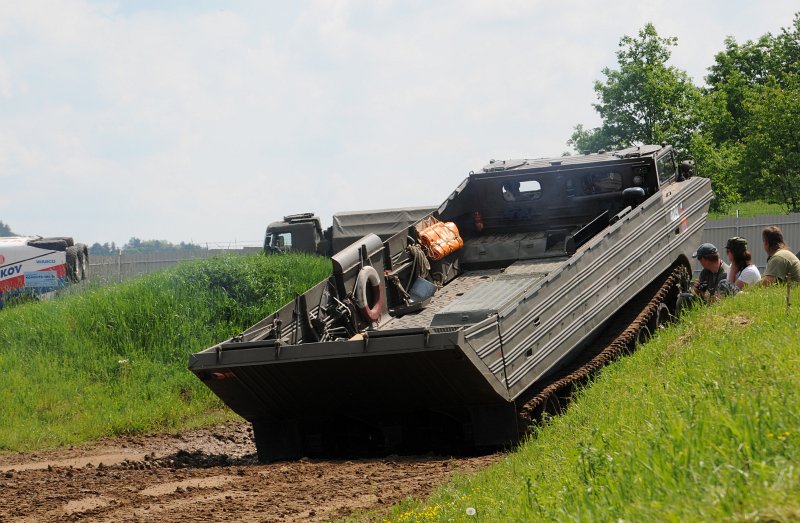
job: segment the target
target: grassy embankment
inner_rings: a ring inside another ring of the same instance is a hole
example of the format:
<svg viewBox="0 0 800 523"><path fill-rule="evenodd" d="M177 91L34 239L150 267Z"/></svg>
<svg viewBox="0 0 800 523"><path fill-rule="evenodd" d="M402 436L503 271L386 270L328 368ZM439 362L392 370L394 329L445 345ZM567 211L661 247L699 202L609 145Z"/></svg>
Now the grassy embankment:
<svg viewBox="0 0 800 523"><path fill-rule="evenodd" d="M707 219L714 220L735 217L738 210L740 218L753 217L762 214L778 214L776 215L786 214L786 207L780 204L773 204L762 201L752 201L750 202L742 202L734 205L725 212L710 212Z"/></svg>
<svg viewBox="0 0 800 523"><path fill-rule="evenodd" d="M525 445L491 468L473 476L457 477L423 502L409 500L392 509L388 519L396 522L463 521L800 521L800 335L800 290L793 291L793 305L786 315L786 288L749 291L706 308L691 311L682 323L662 331L640 350L604 369L591 386L582 390L564 415L548 420Z"/></svg>
<svg viewBox="0 0 800 523"><path fill-rule="evenodd" d="M224 257L183 264L175 268L108 287L97 287L42 303L26 303L0 311L0 451L38 449L78 443L104 436L186 428L233 417L187 368L188 353L204 349L246 328L329 274L331 265L328 259L301 255Z"/></svg>

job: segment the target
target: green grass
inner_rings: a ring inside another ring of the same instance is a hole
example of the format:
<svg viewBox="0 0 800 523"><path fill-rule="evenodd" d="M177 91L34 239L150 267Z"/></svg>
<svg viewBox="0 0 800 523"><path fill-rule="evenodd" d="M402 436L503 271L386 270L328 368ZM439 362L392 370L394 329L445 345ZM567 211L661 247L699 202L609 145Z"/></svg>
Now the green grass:
<svg viewBox="0 0 800 523"><path fill-rule="evenodd" d="M473 476L459 476L424 501L408 500L392 509L387 519L398 522L453 521L800 521L800 342L797 327L800 316L800 290L793 293L794 306L785 314L786 288L751 290L707 308L690 311L682 323L662 331L640 350L604 369L591 386L581 390L565 414L545 423L526 444L494 466ZM467 515L467 508L475 508L475 516Z"/></svg>
<svg viewBox="0 0 800 523"><path fill-rule="evenodd" d="M770 203L762 201L751 201L749 202L741 202L734 205L729 209L724 212L709 212L708 218L712 220L735 217L738 209L739 216L743 218L752 217L764 214L776 214L778 215L787 214L787 209L785 205Z"/></svg>
<svg viewBox="0 0 800 523"><path fill-rule="evenodd" d="M329 259L302 255L223 257L193 262L113 286L89 288L79 293L40 303L23 303L0 312L0 451L33 450L83 442L105 436L189 428L233 417L187 368L188 355L236 334L286 303L330 273Z"/></svg>

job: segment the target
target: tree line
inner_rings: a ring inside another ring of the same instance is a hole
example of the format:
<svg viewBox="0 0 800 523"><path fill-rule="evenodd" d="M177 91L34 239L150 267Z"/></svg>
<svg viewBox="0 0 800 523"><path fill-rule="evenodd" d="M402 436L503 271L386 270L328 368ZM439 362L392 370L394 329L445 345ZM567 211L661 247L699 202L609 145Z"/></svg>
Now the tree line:
<svg viewBox="0 0 800 523"><path fill-rule="evenodd" d="M182 242L175 244L165 240L142 240L133 236L130 240L120 247L113 242L101 244L96 242L88 248L91 255L106 256L116 255L122 252L129 254L140 254L154 252L184 252L205 250L207 248L190 242Z"/></svg>
<svg viewBox="0 0 800 523"><path fill-rule="evenodd" d="M165 240L142 240L133 236L128 242L121 246L117 246L115 242L108 242L101 244L97 241L89 247L89 251L90 255L106 256L116 255L123 251L128 254L137 254L153 252L181 252L206 250L206 247L189 242L182 242L175 244ZM0 237L19 236L11 230L10 226L2 221L0 221Z"/></svg>
<svg viewBox="0 0 800 523"><path fill-rule="evenodd" d="M667 64L677 38L659 36L654 25L648 22L635 36L622 36L619 46L616 69L606 68L601 71L605 79L594 84L598 101L594 106L601 119L600 127L587 129L579 123L567 143L578 153L618 148L647 143L672 143L688 158L694 158L700 175L711 178L716 196L713 206L715 210L724 210L741 201L763 200L784 205L787 212L800 211L800 13L796 13L791 25L775 35L769 33L741 44L732 37L725 38L723 50L716 54L703 86L696 86L684 71Z"/></svg>

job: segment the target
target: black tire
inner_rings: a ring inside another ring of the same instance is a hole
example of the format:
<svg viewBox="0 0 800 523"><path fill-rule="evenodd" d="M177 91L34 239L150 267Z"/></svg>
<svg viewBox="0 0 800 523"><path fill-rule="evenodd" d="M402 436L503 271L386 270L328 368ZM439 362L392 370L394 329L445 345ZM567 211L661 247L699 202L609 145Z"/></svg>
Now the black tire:
<svg viewBox="0 0 800 523"><path fill-rule="evenodd" d="M72 237L50 237L46 238L42 238L43 241L63 241L66 243L67 247L70 247L75 245L74 240Z"/></svg>
<svg viewBox="0 0 800 523"><path fill-rule="evenodd" d="M65 241L61 240L47 239L42 239L40 240L32 240L28 242L28 245L34 247L42 249L64 252L68 247Z"/></svg>
<svg viewBox="0 0 800 523"><path fill-rule="evenodd" d="M85 244L79 243L76 246L78 250L78 261L79 275L81 282L87 279L89 275L89 257L88 248Z"/></svg>
<svg viewBox="0 0 800 523"><path fill-rule="evenodd" d="M78 249L74 246L66 247L66 256L67 278L69 282L74 283L80 282L79 260Z"/></svg>

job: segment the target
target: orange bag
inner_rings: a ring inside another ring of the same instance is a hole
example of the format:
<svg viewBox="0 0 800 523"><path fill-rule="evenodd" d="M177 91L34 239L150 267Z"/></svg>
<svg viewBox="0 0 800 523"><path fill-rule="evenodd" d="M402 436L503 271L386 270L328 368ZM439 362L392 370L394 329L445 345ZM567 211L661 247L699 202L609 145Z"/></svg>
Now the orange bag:
<svg viewBox="0 0 800 523"><path fill-rule="evenodd" d="M463 247L463 241L459 234L457 227L453 222L436 222L420 231L419 236L420 242L428 257L434 261L439 260Z"/></svg>

